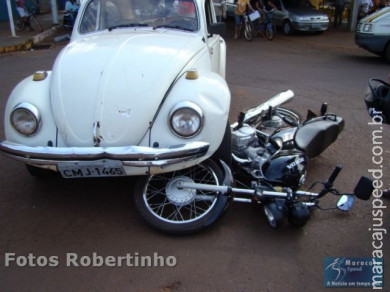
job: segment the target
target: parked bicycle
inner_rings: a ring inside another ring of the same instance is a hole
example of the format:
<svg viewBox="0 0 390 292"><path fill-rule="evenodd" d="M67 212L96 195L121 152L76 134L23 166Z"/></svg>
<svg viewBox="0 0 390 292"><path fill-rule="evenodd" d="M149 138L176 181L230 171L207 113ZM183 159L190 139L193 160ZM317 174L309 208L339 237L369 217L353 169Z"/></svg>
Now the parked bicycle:
<svg viewBox="0 0 390 292"><path fill-rule="evenodd" d="M43 27L40 22L37 16L39 12L39 8L30 8L26 10L27 14L27 17L28 18L24 19L19 16L15 24L15 28L19 31L24 31L28 28L32 31L38 31L42 32L43 31Z"/></svg>
<svg viewBox="0 0 390 292"><path fill-rule="evenodd" d="M265 35L268 40L273 40L276 30L276 28L274 24L272 22L272 14L274 10L275 9L273 9L269 11L265 10L262 10L262 14L265 16L261 18L260 29L260 31L264 32Z"/></svg>
<svg viewBox="0 0 390 292"><path fill-rule="evenodd" d="M248 14L246 14L242 16L243 18L243 22L242 20L240 28L238 31L238 38L240 38L243 32L244 34L244 36L247 41L251 41L254 39L255 35L255 31L254 26Z"/></svg>

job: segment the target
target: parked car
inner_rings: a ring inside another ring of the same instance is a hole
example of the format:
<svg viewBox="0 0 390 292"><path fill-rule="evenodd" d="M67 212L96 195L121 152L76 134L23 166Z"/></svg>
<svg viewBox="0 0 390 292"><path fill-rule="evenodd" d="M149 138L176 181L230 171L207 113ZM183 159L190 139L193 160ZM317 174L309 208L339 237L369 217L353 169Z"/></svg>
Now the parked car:
<svg viewBox="0 0 390 292"><path fill-rule="evenodd" d="M378 55L382 56L390 62L390 7L386 7L362 19L358 24L355 33L355 44L364 49Z"/></svg>
<svg viewBox="0 0 390 292"><path fill-rule="evenodd" d="M224 23L217 23L212 0L163 1L159 0L84 0L80 8L69 43L57 57L52 71L39 71L21 81L10 94L5 111L5 140L0 143L0 150L7 155L28 165L28 170L35 175L41 174L43 169L58 172L65 178L140 175L162 173L190 167L207 159L220 149L231 144L221 145L226 128L230 103L230 93L225 79L226 43L220 35L224 30Z"/></svg>
<svg viewBox="0 0 390 292"><path fill-rule="evenodd" d="M313 8L308 1L290 0L274 0L278 10L273 12L272 19L276 26L282 28L284 34L289 35L295 31L310 32L322 32L327 30L329 25L329 19L328 15L320 11Z"/></svg>
<svg viewBox="0 0 390 292"><path fill-rule="evenodd" d="M329 18L327 14L315 9L311 6L310 2L305 0L301 1L297 0L273 0L278 9L277 11L273 11L272 16L272 22L278 27L282 28L284 34L289 35L295 31L312 32L322 32L328 29L329 23ZM227 0L227 15L234 16L235 6L236 8L236 0Z"/></svg>
<svg viewBox="0 0 390 292"><path fill-rule="evenodd" d="M234 17L235 10L237 5L236 4L237 0L226 0L227 14L227 16Z"/></svg>

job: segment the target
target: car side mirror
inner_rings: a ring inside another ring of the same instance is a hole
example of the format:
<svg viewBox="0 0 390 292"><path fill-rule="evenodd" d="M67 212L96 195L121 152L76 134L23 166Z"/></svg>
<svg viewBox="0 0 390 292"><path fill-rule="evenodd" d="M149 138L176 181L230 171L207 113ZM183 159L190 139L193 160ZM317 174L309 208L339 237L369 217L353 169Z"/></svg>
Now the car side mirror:
<svg viewBox="0 0 390 292"><path fill-rule="evenodd" d="M367 200L370 198L374 188L372 179L368 178L369 177L362 176L359 181L354 190L354 195L358 198L362 200Z"/></svg>
<svg viewBox="0 0 390 292"><path fill-rule="evenodd" d="M218 23L213 23L209 24L208 28L208 32L212 35L215 34L220 35L224 35L226 32L226 26L224 22L216 22Z"/></svg>

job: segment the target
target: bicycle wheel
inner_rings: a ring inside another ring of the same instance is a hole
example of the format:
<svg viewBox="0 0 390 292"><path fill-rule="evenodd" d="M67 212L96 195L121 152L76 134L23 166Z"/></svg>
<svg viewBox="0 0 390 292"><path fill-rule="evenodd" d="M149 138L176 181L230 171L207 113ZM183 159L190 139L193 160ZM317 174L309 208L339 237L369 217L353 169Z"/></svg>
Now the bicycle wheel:
<svg viewBox="0 0 390 292"><path fill-rule="evenodd" d="M254 38L254 29L253 25L251 21L247 21L245 22L244 33L245 39L248 41L252 41Z"/></svg>
<svg viewBox="0 0 390 292"><path fill-rule="evenodd" d="M268 40L272 40L274 37L274 29L273 24L270 23L268 24L267 25L265 33L266 37Z"/></svg>
<svg viewBox="0 0 390 292"><path fill-rule="evenodd" d="M14 21L15 27L16 30L19 31L24 31L25 29L25 25L24 21L20 18L18 18L18 19Z"/></svg>
<svg viewBox="0 0 390 292"><path fill-rule="evenodd" d="M39 31L42 32L43 30L43 28L37 17L34 15L33 14L30 18L30 24L31 28L35 31Z"/></svg>

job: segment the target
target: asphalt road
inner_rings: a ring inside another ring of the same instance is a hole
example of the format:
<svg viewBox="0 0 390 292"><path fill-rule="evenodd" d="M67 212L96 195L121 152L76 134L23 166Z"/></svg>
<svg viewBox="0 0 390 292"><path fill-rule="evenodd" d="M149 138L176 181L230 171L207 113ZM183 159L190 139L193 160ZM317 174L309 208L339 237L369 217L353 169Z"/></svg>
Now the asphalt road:
<svg viewBox="0 0 390 292"><path fill-rule="evenodd" d="M303 229L294 229L287 225L278 230L271 229L267 224L261 210L250 205L234 203L216 226L196 235L184 237L166 236L148 228L137 214L132 198L133 179L100 179L86 180L38 179L30 177L22 164L2 156L0 162L0 291L236 291L324 291L324 258L329 257L370 257L374 249L372 245L373 207L371 202L357 201L352 211L348 213L315 210L308 224ZM241 110L255 105L282 91L292 89L297 97L287 106L304 114L307 108L319 109L322 102L328 102L330 111L345 117L346 126L339 139L321 156L311 161L306 186L317 180L326 179L335 165L341 163L344 167L334 187L351 192L360 175L368 175L368 170L374 167L372 160L372 133L378 127L370 125L363 101L363 95L369 78L386 78L390 68L383 60L359 49L347 49L308 44L277 35L272 42L259 38L250 43L242 39L235 41L228 34L226 38L228 45L227 80L232 92L231 122ZM7 97L16 83L36 70L50 70L56 56L63 45L58 45L47 50L0 55L0 113L4 112ZM75 254L79 257L110 257L133 256L133 266L75 267L74 263L67 263L67 258ZM390 139L390 126L382 125L383 183L390 185L389 151ZM146 256L164 256L164 267L137 267L136 260ZM383 228L389 231L390 219L388 210L383 208ZM389 240L387 236L383 239L386 262L389 261ZM385 292L390 290L390 273L385 270ZM31 264L44 264L45 257L49 261L46 267L32 267ZM331 207L336 201L330 197L323 199ZM16 258L6 267L6 257ZM5 137L1 126L0 137ZM307 36L296 36L296 40ZM176 265L171 267L174 258ZM344 289L331 289L338 292Z"/></svg>

